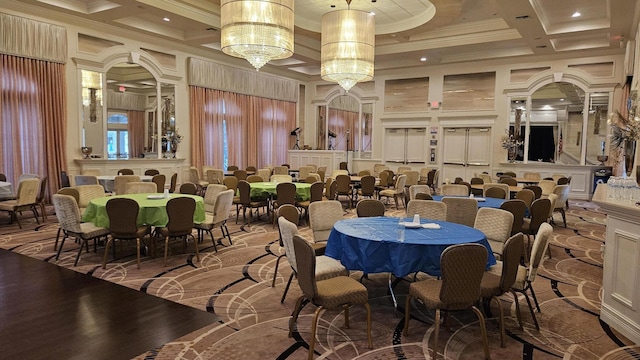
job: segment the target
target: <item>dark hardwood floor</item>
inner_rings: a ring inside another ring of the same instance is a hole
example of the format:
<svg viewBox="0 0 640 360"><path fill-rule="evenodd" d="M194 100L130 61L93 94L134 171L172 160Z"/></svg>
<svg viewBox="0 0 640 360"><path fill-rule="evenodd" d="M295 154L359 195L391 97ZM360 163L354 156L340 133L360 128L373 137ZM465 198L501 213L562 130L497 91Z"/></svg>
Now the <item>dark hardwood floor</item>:
<svg viewBox="0 0 640 360"><path fill-rule="evenodd" d="M215 322L218 316L166 300L51 264L8 251L0 249L0 359L128 359Z"/></svg>

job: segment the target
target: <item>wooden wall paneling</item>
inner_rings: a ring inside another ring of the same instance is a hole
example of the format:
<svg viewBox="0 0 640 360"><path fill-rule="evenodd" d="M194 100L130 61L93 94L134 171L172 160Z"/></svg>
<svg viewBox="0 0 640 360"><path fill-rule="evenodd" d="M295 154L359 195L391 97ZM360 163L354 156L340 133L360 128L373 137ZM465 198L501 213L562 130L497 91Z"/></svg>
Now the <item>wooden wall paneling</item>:
<svg viewBox="0 0 640 360"><path fill-rule="evenodd" d="M444 110L493 110L495 101L495 87L496 77L495 72L489 72L485 73L448 75L444 77L442 108Z"/></svg>

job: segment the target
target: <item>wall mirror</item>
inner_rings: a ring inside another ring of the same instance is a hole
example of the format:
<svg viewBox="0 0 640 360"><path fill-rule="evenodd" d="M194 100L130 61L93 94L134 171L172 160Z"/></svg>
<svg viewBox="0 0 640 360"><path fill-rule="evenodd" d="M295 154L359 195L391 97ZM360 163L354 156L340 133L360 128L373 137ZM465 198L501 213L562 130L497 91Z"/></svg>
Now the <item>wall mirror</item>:
<svg viewBox="0 0 640 360"><path fill-rule="evenodd" d="M371 150L372 129L373 117L373 103L367 103L363 104L355 97L350 94L345 94L334 97L327 105L318 106L317 113L317 122L318 126L317 137L318 149L353 151L355 157L364 157L364 153L370 156Z"/></svg>

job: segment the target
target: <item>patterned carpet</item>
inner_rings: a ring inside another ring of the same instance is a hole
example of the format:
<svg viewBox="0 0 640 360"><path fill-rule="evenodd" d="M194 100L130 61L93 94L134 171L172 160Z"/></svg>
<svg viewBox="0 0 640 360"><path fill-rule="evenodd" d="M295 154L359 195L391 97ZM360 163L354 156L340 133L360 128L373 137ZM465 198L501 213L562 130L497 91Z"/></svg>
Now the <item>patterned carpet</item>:
<svg viewBox="0 0 640 360"><path fill-rule="evenodd" d="M283 251L277 243L277 230L266 220L243 227L235 224L235 210L229 220L233 246L224 239L216 254L208 237L200 246L201 261L197 262L191 245L185 250L181 244L172 247L168 267L162 267L162 258L144 257L139 271L136 267L135 249L129 245L117 245L117 259L109 261L106 271L100 267L104 249L99 247L97 252L82 253L78 267L72 267L78 245L72 241L65 242L61 258L56 261L53 245L58 227L55 217L49 208L49 221L38 226L26 213L22 231L15 225L7 225L8 217L0 213L0 247L62 266L157 296L220 315L225 320L140 355L137 359L306 359L311 320L316 307L308 305L303 309L293 338L288 338L288 324L295 302L301 292L295 279L283 305L279 302L291 270L284 258L278 271L275 288L271 286L276 259ZM509 295L502 297L501 305L506 312L507 346L501 349L495 307L487 321L491 354L494 359L640 359L640 349L599 321L602 277L602 260L600 248L604 241L606 216L593 203L572 201L567 214L568 228L563 228L561 216L557 214L550 248L552 256L540 268L534 286L542 311L537 316L542 330L536 331L523 298L519 300L525 325L523 332L518 329L513 298ZM404 302L409 282L401 280L394 289L399 298L397 311L387 290L388 275L379 274L363 280L369 291L373 322L373 349L367 349L365 310L358 306L351 308L351 328L343 328L344 317L338 311L326 311L321 315L316 344L316 358L333 359L429 359L432 355L433 314L417 303L412 306L411 336L402 335ZM441 327L438 353L449 359L478 359L483 357L478 323L472 312L452 313L450 330ZM404 214L389 206L387 216ZM300 232L311 239L310 229L303 225ZM351 276L360 280L361 273L353 272ZM356 216L350 210L344 217Z"/></svg>

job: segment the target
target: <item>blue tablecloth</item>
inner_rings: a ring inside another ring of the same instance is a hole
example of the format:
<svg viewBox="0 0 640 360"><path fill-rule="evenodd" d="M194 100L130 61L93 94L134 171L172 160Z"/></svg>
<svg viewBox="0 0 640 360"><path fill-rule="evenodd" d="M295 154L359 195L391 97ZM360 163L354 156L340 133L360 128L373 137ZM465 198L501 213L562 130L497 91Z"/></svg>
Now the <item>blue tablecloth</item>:
<svg viewBox="0 0 640 360"><path fill-rule="evenodd" d="M390 272L400 278L414 272L421 271L436 276L440 276L440 254L450 245L466 243L478 243L484 245L488 251L488 258L487 267L494 265L496 261L485 235L479 230L463 225L447 222L421 219L422 223L436 223L440 225L441 229L415 229L405 228L398 225L398 218L386 217L370 217L347 219L336 222L329 237L325 255L339 260L348 270L361 270L366 274L371 273ZM404 231L404 241L398 241L400 231ZM404 219L409 222L413 219Z"/></svg>
<svg viewBox="0 0 640 360"><path fill-rule="evenodd" d="M478 206L479 208L483 207L498 208L502 205L502 203L506 201L505 199L494 198L486 197L478 197L475 199L484 199L484 201L478 201ZM440 201L444 197L435 195L431 197L436 201ZM450 197L454 197L452 196L447 196Z"/></svg>

